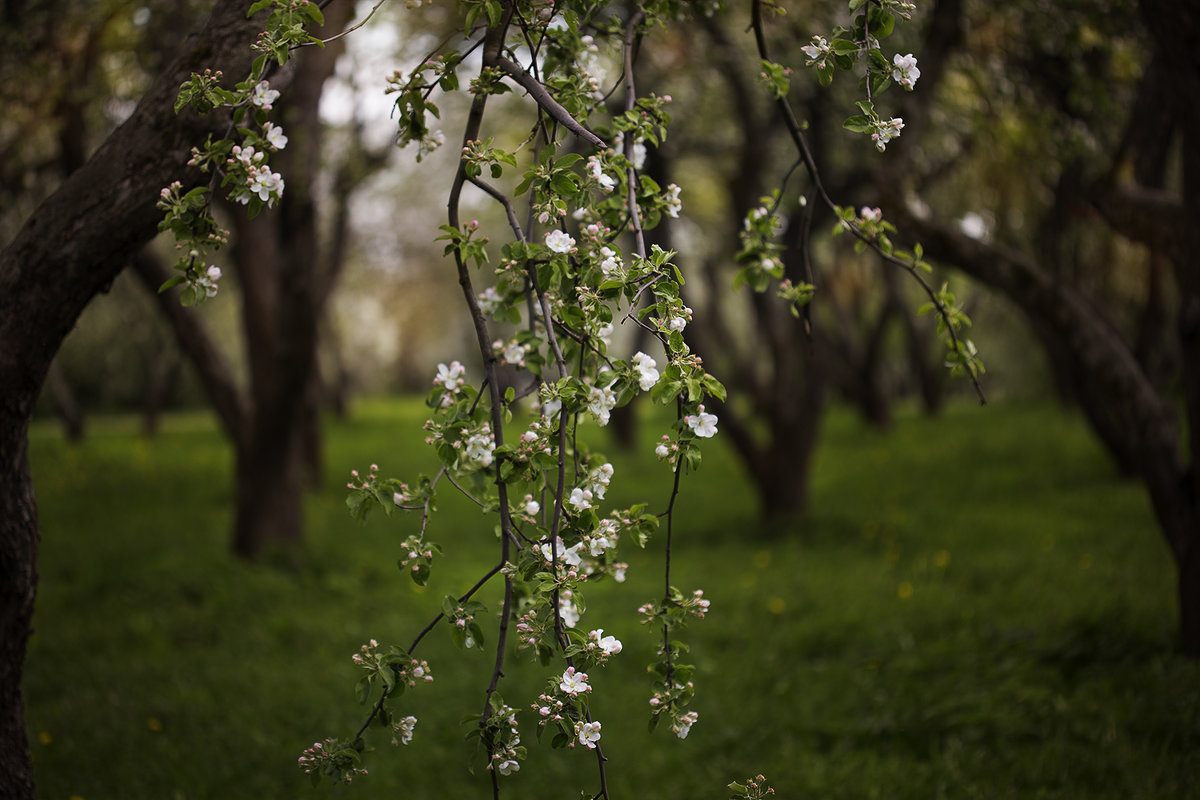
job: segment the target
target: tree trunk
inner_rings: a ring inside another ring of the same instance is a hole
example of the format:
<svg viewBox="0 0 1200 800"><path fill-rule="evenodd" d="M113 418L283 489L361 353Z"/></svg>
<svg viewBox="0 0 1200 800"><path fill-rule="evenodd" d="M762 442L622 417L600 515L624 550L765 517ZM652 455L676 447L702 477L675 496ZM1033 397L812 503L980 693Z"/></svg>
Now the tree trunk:
<svg viewBox="0 0 1200 800"><path fill-rule="evenodd" d="M325 80L331 75L342 46L340 41L322 49L309 49L298 58L290 87L280 106L282 124L290 139L287 148L273 156L272 161L287 177L288 187L277 209L251 220L236 216L233 249L243 296L242 314L248 355L250 416L248 436L235 440L237 451L234 551L241 556L252 557L268 544L297 542L303 538L303 497L306 477L320 480L312 461L322 452L318 411L319 389L316 356L320 319L329 288L332 257L319 248L316 179L321 156L319 102ZM330 6L326 18L326 30L340 30L354 9L352 3Z"/></svg>
<svg viewBox="0 0 1200 800"><path fill-rule="evenodd" d="M84 418L74 392L67 380L59 361L55 360L51 363L47 376L46 387L50 393L52 402L63 423L65 432L69 441L76 442L81 440L84 435Z"/></svg>
<svg viewBox="0 0 1200 800"><path fill-rule="evenodd" d="M1181 650L1188 657L1200 659L1200 548L1194 535L1187 551L1177 560L1178 568L1178 594L1180 617Z"/></svg>
<svg viewBox="0 0 1200 800"><path fill-rule="evenodd" d="M143 286L156 302L171 328L177 343L195 370L203 390L230 440L235 443L248 437L248 413L245 400L239 392L232 368L222 354L195 313L181 304L178 289L159 292L159 288L173 273L151 251L143 249L131 263Z"/></svg>
<svg viewBox="0 0 1200 800"><path fill-rule="evenodd" d="M762 516L767 522L801 516L807 512L809 499L809 482L813 455L815 451L826 399L824 380L819 365L810 365L805 376L804 386L797 401L794 417L775 431L768 448L755 471Z"/></svg>
<svg viewBox="0 0 1200 800"><path fill-rule="evenodd" d="M21 692L23 665L35 595L37 579L36 566L39 540L35 502L27 455L27 426L37 388L11 386L0 400L0 475L0 797L29 800L34 797L32 765L26 739ZM12 397L20 387L25 398Z"/></svg>
<svg viewBox="0 0 1200 800"><path fill-rule="evenodd" d="M1054 281L1025 256L1002 247L974 241L946 227L903 214L897 225L923 243L930 258L954 264L970 275L1001 290L1024 312L1042 339L1071 354L1068 377L1080 405L1093 428L1118 461L1146 486L1161 530L1175 559L1179 582L1181 647L1189 655L1200 655L1200 568L1196 566L1200 529L1195 458L1200 449L1200 435L1195 431L1200 417L1200 303L1190 299L1186 282L1180 281L1184 298L1180 322L1191 467L1180 452L1178 416L1173 401L1157 392L1130 349L1100 311L1071 286Z"/></svg>
<svg viewBox="0 0 1200 800"><path fill-rule="evenodd" d="M145 356L146 368L146 384L143 399L142 429L145 436L152 437L157 434L161 420L161 414L175 385L180 365L172 353L165 352L162 347L155 346L150 348Z"/></svg>
<svg viewBox="0 0 1200 800"><path fill-rule="evenodd" d="M38 525L27 452L27 426L52 358L88 301L113 279L131 256L155 235L160 214L156 207L159 189L177 179L194 184L199 176L183 168L191 145L223 127L222 119L173 113L176 90L192 71L213 66L233 76L247 72L254 54L245 44L254 39L261 23L246 19L243 0L222 0L204 30L182 42L178 59L156 80L129 119L114 131L91 159L40 205L0 256L0 431L0 797L33 800L32 769L25 735L20 683L35 591Z"/></svg>

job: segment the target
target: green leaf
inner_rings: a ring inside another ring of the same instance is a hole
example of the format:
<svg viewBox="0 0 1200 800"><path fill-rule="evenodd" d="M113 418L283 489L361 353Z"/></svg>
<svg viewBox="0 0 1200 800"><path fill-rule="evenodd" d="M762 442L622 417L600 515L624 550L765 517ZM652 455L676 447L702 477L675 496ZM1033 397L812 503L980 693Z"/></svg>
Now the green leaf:
<svg viewBox="0 0 1200 800"><path fill-rule="evenodd" d="M501 15L502 11L501 4L495 0L489 0L485 4L485 9L488 17L489 23L488 27L493 29L498 27L501 22Z"/></svg>
<svg viewBox="0 0 1200 800"><path fill-rule="evenodd" d="M861 115L856 115L847 118L843 124L844 129L857 133L869 133L872 129L871 121L868 117Z"/></svg>
<svg viewBox="0 0 1200 800"><path fill-rule="evenodd" d="M165 282L158 288L158 293L162 293L185 281L187 276L181 275L176 275Z"/></svg>
<svg viewBox="0 0 1200 800"><path fill-rule="evenodd" d="M318 5L309 1L302 9L302 13L309 18L311 22L318 26L324 26L324 17Z"/></svg>
<svg viewBox="0 0 1200 800"><path fill-rule="evenodd" d="M360 705L365 705L370 697L371 687L371 683L370 676L365 676L356 684L355 693L357 701Z"/></svg>

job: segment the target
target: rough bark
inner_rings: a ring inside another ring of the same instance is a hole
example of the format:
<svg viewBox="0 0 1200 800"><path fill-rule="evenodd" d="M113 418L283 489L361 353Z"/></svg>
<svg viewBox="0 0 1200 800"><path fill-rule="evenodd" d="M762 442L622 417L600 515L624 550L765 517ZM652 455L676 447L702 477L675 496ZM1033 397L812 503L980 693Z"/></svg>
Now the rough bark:
<svg viewBox="0 0 1200 800"><path fill-rule="evenodd" d="M21 676L37 580L38 523L27 453L28 423L54 354L89 300L115 277L131 256L155 235L159 214L155 206L158 190L175 179L197 179L182 172L191 145L220 124L220 119L173 113L175 91L190 72L212 66L232 75L247 72L253 54L244 43L253 40L259 25L246 19L242 0L220 1L205 29L181 43L178 58L153 84L131 117L111 134L91 158L42 203L0 255L0 797L33 798L32 769L25 735L21 691Z"/></svg>
<svg viewBox="0 0 1200 800"><path fill-rule="evenodd" d="M1183 183L1179 237L1183 247L1174 262L1176 282L1180 293L1179 334L1185 410L1188 420L1186 447L1191 461L1176 491L1185 507L1178 512L1181 525L1190 523L1188 528L1177 531L1173 536L1178 542L1177 558L1182 644L1185 652L1200 659L1200 129L1200 61L1195 44L1200 40L1200 10L1193 4L1180 6L1159 0L1148 0L1139 5L1158 52L1172 78L1173 102L1177 124L1182 132Z"/></svg>

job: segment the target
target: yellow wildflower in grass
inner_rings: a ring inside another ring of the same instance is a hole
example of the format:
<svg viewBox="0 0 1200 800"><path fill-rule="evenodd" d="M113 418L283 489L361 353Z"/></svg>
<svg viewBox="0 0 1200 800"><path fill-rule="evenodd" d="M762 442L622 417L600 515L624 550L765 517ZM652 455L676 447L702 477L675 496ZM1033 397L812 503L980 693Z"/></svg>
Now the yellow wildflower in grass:
<svg viewBox="0 0 1200 800"><path fill-rule="evenodd" d="M909 581L904 581L899 584L897 592L899 598L903 600L908 599L913 595L914 589L913 585Z"/></svg>

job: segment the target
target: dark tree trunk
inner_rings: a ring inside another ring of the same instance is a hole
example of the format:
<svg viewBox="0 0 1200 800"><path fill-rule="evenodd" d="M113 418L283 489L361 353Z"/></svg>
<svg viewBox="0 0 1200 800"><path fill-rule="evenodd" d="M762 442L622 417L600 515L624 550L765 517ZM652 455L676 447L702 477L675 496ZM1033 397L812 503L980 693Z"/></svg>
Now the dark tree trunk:
<svg viewBox="0 0 1200 800"><path fill-rule="evenodd" d="M175 385L179 370L179 364L172 354L166 352L160 347L153 347L146 353L146 384L143 399L143 434L149 437L155 436L159 429L162 412Z"/></svg>
<svg viewBox="0 0 1200 800"><path fill-rule="evenodd" d="M318 409L319 381L316 357L320 320L337 259L319 248L316 179L321 156L319 102L325 80L332 74L341 41L322 49L310 49L296 60L296 70L281 108L282 124L290 139L286 149L274 155L271 162L287 176L288 187L277 209L250 220L239 217L235 226L234 255L243 294L242 314L248 354L250 419L246 438L235 440L237 452L234 548L239 555L252 557L268 544L295 542L303 539L303 499L306 482L321 480L314 463L322 451ZM329 7L325 23L328 30L340 30L354 8L350 3Z"/></svg>
<svg viewBox="0 0 1200 800"><path fill-rule="evenodd" d="M73 442L80 441L84 435L84 417L74 392L66 378L59 362L55 360L51 364L47 375L46 388L50 393L52 402L57 413L62 421L67 438Z"/></svg>
<svg viewBox="0 0 1200 800"><path fill-rule="evenodd" d="M827 395L821 370L811 364L805 375L803 387L795 402L794 410L785 423L776 428L765 451L755 466L755 480L758 487L762 517L766 520L775 520L803 515L808 511L809 487L812 459L816 447Z"/></svg>
<svg viewBox="0 0 1200 800"><path fill-rule="evenodd" d="M156 299L158 307L168 321L178 345L194 368L207 398L231 441L237 442L247 436L247 411L244 398L240 395L232 369L196 315L180 303L178 289L160 293L158 289L173 273L151 252L144 250L133 260L132 265L144 288Z"/></svg>
<svg viewBox="0 0 1200 800"><path fill-rule="evenodd" d="M233 376L194 310L181 307L173 295L157 295L157 289L170 273L147 252L140 255L135 264L146 288L156 294L180 344L200 376L201 382L235 449L235 509L232 548L239 556L254 557L267 545L295 543L303 539L303 495L308 485L320 485L323 448L318 408L320 391L316 362L319 321L341 256L329 255L324 271L318 238L314 183L320 159L320 124L318 109L322 88L341 49L340 41L323 49L310 48L299 55L279 112L290 143L272 158L272 166L286 175L287 188L278 208L249 220L238 206L233 208L235 236L232 250L242 292L242 316L249 366L248 389L240 393ZM329 7L326 26L338 31L352 13L352 3ZM345 247L344 237L337 236L335 246ZM338 216L339 231L348 222Z"/></svg>
<svg viewBox="0 0 1200 800"><path fill-rule="evenodd" d="M39 540L34 496L27 455L27 425L36 393L36 386L11 386L0 400L0 496L0 797L27 800L34 799L32 767L26 739L21 692L22 671L37 583L36 566ZM13 397L19 387L25 398Z"/></svg>
<svg viewBox="0 0 1200 800"><path fill-rule="evenodd" d="M248 71L253 52L245 45L256 36L261 23L246 19L243 0L220 1L205 30L180 44L178 59L155 82L129 119L112 133L92 158L41 204L0 256L0 437L0 798L33 799L32 769L25 737L20 682L36 584L38 525L27 455L27 426L52 358L87 302L114 278L131 256L155 235L160 212L155 208L159 189L176 179L194 183L199 176L182 169L192 144L223 125L220 119L173 113L176 90L192 71L212 66L234 76Z"/></svg>
<svg viewBox="0 0 1200 800"><path fill-rule="evenodd" d="M1101 312L1070 286L1054 280L1026 257L1007 249L975 241L947 228L909 215L898 219L899 226L924 244L928 256L955 265L968 274L1002 291L1024 312L1041 338L1071 355L1068 376L1077 400L1092 426L1119 463L1146 485L1162 532L1174 557L1178 569L1182 648L1191 655L1200 655L1200 588L1194 585L1200 528L1196 499L1195 453L1199 451L1196 420L1200 420L1196 376L1200 368L1200 304L1193 303L1189 316L1186 287L1181 286L1186 300L1181 315L1181 344L1185 365L1185 404L1189 419L1190 468L1179 448L1179 426L1174 401L1158 393L1128 346Z"/></svg>

